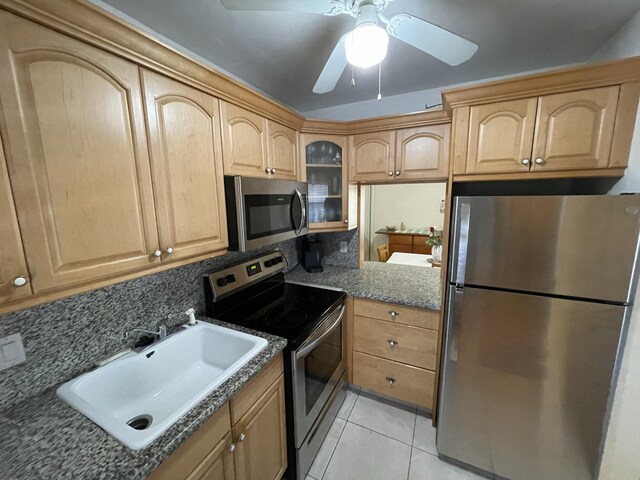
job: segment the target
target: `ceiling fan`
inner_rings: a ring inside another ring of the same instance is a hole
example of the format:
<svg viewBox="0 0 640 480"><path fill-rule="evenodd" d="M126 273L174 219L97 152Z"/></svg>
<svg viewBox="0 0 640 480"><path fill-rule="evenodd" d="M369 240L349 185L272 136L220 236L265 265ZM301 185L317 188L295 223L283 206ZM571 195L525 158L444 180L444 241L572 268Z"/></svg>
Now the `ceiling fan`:
<svg viewBox="0 0 640 480"><path fill-rule="evenodd" d="M313 89L314 93L322 94L332 91L336 85L348 63L358 67L366 68L380 63L386 55L389 36L395 37L452 66L458 65L470 59L479 48L476 44L438 26L406 13L398 14L387 19L382 13L392 0L220 0L224 7L230 10L280 11L304 12L332 16L346 14L356 18L355 28L341 37L330 56ZM386 28L378 26L379 20Z"/></svg>

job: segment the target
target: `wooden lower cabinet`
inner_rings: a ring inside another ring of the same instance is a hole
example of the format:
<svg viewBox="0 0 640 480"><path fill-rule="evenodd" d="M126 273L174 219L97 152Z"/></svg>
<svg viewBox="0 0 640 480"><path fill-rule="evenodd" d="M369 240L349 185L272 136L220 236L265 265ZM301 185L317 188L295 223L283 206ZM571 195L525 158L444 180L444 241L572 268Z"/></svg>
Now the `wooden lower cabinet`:
<svg viewBox="0 0 640 480"><path fill-rule="evenodd" d="M240 391L189 438L149 476L149 480L280 480L287 466L284 378L282 354L280 354ZM232 420L234 411L244 413L237 421ZM274 382L274 372L278 374Z"/></svg>
<svg viewBox="0 0 640 480"><path fill-rule="evenodd" d="M437 367L439 312L362 299L353 299L352 328L352 342L347 347L351 349L351 382L364 388L423 408L432 409L435 389L435 371Z"/></svg>
<svg viewBox="0 0 640 480"><path fill-rule="evenodd" d="M426 235L394 234L388 234L389 240L389 254L391 255L396 252L426 254L431 254L431 247L426 245L426 242L428 238Z"/></svg>
<svg viewBox="0 0 640 480"><path fill-rule="evenodd" d="M234 455L236 478L240 480L280 480L287 466L284 378L282 374L278 381L269 388L232 430L236 448Z"/></svg>

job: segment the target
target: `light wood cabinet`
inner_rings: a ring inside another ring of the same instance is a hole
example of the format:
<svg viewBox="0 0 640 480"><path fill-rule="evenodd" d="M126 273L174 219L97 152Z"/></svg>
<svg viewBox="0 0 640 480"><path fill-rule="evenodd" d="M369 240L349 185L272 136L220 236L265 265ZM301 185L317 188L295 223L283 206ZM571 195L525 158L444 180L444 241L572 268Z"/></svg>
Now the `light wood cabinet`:
<svg viewBox="0 0 640 480"><path fill-rule="evenodd" d="M607 168L608 164L616 117L619 90L618 86L609 87L571 92L539 97L531 171Z"/></svg>
<svg viewBox="0 0 640 480"><path fill-rule="evenodd" d="M439 312L356 298L353 302L352 324L353 328L352 356L352 383L370 390L430 409L433 405L435 386L435 370L437 366Z"/></svg>
<svg viewBox="0 0 640 480"><path fill-rule="evenodd" d="M487 178L498 178L495 174L511 174L511 178L553 177L589 174L594 175L606 174L606 169L619 169L620 153L629 142L624 138L628 128L624 123L628 121L628 106L619 105L622 112L618 112L621 87L614 85L529 98L458 108L454 113L454 127L457 131L453 150L455 175L493 175ZM618 130L618 144L613 144Z"/></svg>
<svg viewBox="0 0 640 480"><path fill-rule="evenodd" d="M151 161L160 246L163 261L190 257L225 249L228 245L224 195L223 172L218 100L211 96L159 75L142 70L150 144Z"/></svg>
<svg viewBox="0 0 640 480"><path fill-rule="evenodd" d="M32 294L29 272L28 272L23 250L21 237L15 211L2 143L0 142L0 246L0 302L23 298ZM22 279L26 282L23 286Z"/></svg>
<svg viewBox="0 0 640 480"><path fill-rule="evenodd" d="M283 357L280 353L270 364L266 366L232 398L192 435L149 476L149 480L280 480L287 466L287 455L283 361Z"/></svg>
<svg viewBox="0 0 640 480"><path fill-rule="evenodd" d="M310 230L321 232L332 232L350 230L357 227L358 197L358 189L356 184L350 184L348 177L348 167L350 160L348 153L348 141L347 137L335 135L303 134L301 138L302 151L300 156L303 160L301 179L309 184L309 214Z"/></svg>
<svg viewBox="0 0 640 480"><path fill-rule="evenodd" d="M0 13L0 90L5 118L6 140L12 151L7 156L13 193L34 292L43 292L147 267L161 260L152 254L159 247L150 173L138 66L102 51L6 13Z"/></svg>
<svg viewBox="0 0 640 480"><path fill-rule="evenodd" d="M450 124L442 124L430 126L398 130L396 139L395 174L395 179L409 180L444 179L448 178L448 166L450 130Z"/></svg>
<svg viewBox="0 0 640 480"><path fill-rule="evenodd" d="M242 175L258 177L264 177L268 175L266 171L268 154L267 149L267 120L259 115L224 101L220 101L222 128L224 171L225 175Z"/></svg>
<svg viewBox="0 0 640 480"><path fill-rule="evenodd" d="M268 140L268 156L267 167L272 168L272 177L290 180L297 180L298 176L298 135L295 130L272 121L267 120Z"/></svg>
<svg viewBox="0 0 640 480"><path fill-rule="evenodd" d="M393 180L395 171L395 144L396 140L395 131L384 131L354 135L350 137L350 180L356 182L381 181Z"/></svg>
<svg viewBox="0 0 640 480"><path fill-rule="evenodd" d="M279 379L269 388L233 428L233 436L236 447L234 457L236 476L237 480L280 480L287 466L286 436L285 417L284 378L282 374Z"/></svg>
<svg viewBox="0 0 640 480"><path fill-rule="evenodd" d="M471 107L470 113L467 167L467 173L523 172L527 172L530 167L537 102L535 98L525 99Z"/></svg>
<svg viewBox="0 0 640 480"><path fill-rule="evenodd" d="M354 135L350 138L351 157L350 180L356 182L371 182L375 183L388 182L446 179L448 175L448 168L450 124L440 124L430 126L377 132Z"/></svg>

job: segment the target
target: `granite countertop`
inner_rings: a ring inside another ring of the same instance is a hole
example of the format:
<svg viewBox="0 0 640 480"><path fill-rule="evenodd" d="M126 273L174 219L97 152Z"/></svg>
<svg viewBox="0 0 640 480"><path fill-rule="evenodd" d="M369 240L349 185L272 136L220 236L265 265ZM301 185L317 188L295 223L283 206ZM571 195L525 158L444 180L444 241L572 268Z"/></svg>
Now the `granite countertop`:
<svg viewBox="0 0 640 480"><path fill-rule="evenodd" d="M55 387L28 399L0 413L0 479L143 479L203 424L286 346L286 339L257 332L210 319L206 321L259 336L268 340L268 345L255 357L145 449L135 451L127 448L87 418L69 406L56 396Z"/></svg>
<svg viewBox="0 0 640 480"><path fill-rule="evenodd" d="M440 310L441 306L441 270L432 268L374 262L365 262L362 269L325 265L322 273L308 273L301 265L288 272L285 276L287 282L341 289L351 296L427 309Z"/></svg>

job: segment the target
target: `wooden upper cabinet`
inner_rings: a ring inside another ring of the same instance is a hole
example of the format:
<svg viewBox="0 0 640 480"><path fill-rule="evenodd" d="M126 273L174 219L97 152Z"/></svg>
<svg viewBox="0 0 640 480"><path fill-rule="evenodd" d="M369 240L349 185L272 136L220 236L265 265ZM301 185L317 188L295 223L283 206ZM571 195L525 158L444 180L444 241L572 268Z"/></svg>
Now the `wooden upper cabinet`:
<svg viewBox="0 0 640 480"><path fill-rule="evenodd" d="M46 291L146 267L159 259L151 254L159 247L158 242L138 67L95 48L6 13L0 13L0 95L3 105L8 143L12 152L7 155L15 202L34 292Z"/></svg>
<svg viewBox="0 0 640 480"><path fill-rule="evenodd" d="M232 432L236 448L234 454L235 471L237 480L280 480L287 466L287 457L284 394L284 379L281 377L268 389L233 428Z"/></svg>
<svg viewBox="0 0 640 480"><path fill-rule="evenodd" d="M378 132L354 135L350 138L351 142L350 165L350 176L349 180L353 182L364 181L384 181L393 179L395 171L395 153L396 131L383 131Z"/></svg>
<svg viewBox="0 0 640 480"><path fill-rule="evenodd" d="M449 141L450 135L450 124L445 124L401 130L397 132L396 144L395 171L397 179L413 179L417 180L428 179L446 179L448 175Z"/></svg>
<svg viewBox="0 0 640 480"><path fill-rule="evenodd" d="M221 144L218 100L209 95L162 76L146 71L142 71L149 134L151 158L159 236L163 260L178 259L223 250L228 246L223 178L222 149Z"/></svg>
<svg viewBox="0 0 640 480"><path fill-rule="evenodd" d="M490 173L523 172L529 171L530 166L536 111L536 98L502 102L471 107L470 112L468 150L466 168L466 173Z"/></svg>
<svg viewBox="0 0 640 480"><path fill-rule="evenodd" d="M267 120L259 115L237 106L220 100L220 109L221 113L224 167L224 174L229 175L241 175L262 177L266 176L265 170L268 164L267 141Z"/></svg>
<svg viewBox="0 0 640 480"><path fill-rule="evenodd" d="M298 176L298 135L296 131L292 129L267 119L268 143L268 157L267 166L275 170L272 176L276 178L296 180Z"/></svg>
<svg viewBox="0 0 640 480"><path fill-rule="evenodd" d="M614 130L619 91L619 86L613 86L539 97L535 139L533 147L533 159L532 170L555 170L604 168L608 166Z"/></svg>
<svg viewBox="0 0 640 480"><path fill-rule="evenodd" d="M2 144L0 143L0 250L0 302L22 298L32 294L30 279L25 260L20 233L17 221L13 199L10 186Z"/></svg>

